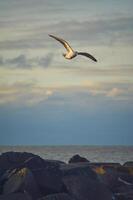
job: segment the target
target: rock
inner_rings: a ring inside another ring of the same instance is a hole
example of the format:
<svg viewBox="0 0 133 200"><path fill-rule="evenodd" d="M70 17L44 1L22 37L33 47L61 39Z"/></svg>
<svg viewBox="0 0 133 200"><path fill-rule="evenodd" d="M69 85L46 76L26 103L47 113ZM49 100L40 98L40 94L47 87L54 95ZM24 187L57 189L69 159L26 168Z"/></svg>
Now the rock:
<svg viewBox="0 0 133 200"><path fill-rule="evenodd" d="M63 187L62 177L62 173L58 166L55 165L55 167L52 163L52 165L46 165L45 168L41 169L37 169L32 171L34 175L36 181L41 191L42 195L46 195L56 193L61 192Z"/></svg>
<svg viewBox="0 0 133 200"><path fill-rule="evenodd" d="M112 194L105 185L96 180L89 179L89 178L82 175L68 175L63 178L63 181L66 187L66 189L70 196L71 196L77 200L108 200L112 200Z"/></svg>
<svg viewBox="0 0 133 200"><path fill-rule="evenodd" d="M32 200L32 198L26 193L11 193L13 194L0 195L0 200Z"/></svg>
<svg viewBox="0 0 133 200"><path fill-rule="evenodd" d="M77 154L75 155L71 158L70 157L69 163L73 163L84 162L88 162L90 161L85 158L80 156L80 155Z"/></svg>
<svg viewBox="0 0 133 200"><path fill-rule="evenodd" d="M91 179L97 180L98 178L96 173L90 168L89 163L85 162L81 163L72 163L64 165L61 165L60 168L62 172L62 175L65 176L76 175L74 176L78 175L81 175L87 177Z"/></svg>
<svg viewBox="0 0 133 200"><path fill-rule="evenodd" d="M118 179L119 176L116 169L112 167L104 167L106 168L102 167L103 168L99 167L101 168L97 167L99 168L95 169L97 172L100 182L104 183L112 192L112 189L116 186Z"/></svg>
<svg viewBox="0 0 133 200"><path fill-rule="evenodd" d="M44 197L38 200L75 200L67 194L65 193L59 193L57 194L49 195Z"/></svg>
<svg viewBox="0 0 133 200"><path fill-rule="evenodd" d="M116 168L121 166L121 164L120 163L116 163L106 162L107 163L103 162L90 162L90 166L95 167L109 167Z"/></svg>
<svg viewBox="0 0 133 200"><path fill-rule="evenodd" d="M122 165L124 166L133 167L133 161L129 161L127 162L126 162Z"/></svg>
<svg viewBox="0 0 133 200"><path fill-rule="evenodd" d="M9 178L5 183L3 189L3 194L9 194L19 192L23 192L25 191L29 193L33 199L37 199L35 198L40 197L40 192L33 175L31 171L29 169L25 168L22 169L12 174Z"/></svg>
<svg viewBox="0 0 133 200"><path fill-rule="evenodd" d="M133 186L131 186L119 184L115 189L115 190L114 194L117 200L133 200Z"/></svg>
<svg viewBox="0 0 133 200"><path fill-rule="evenodd" d="M7 153L2 153L4 154L0 155L0 168L6 170L16 168L21 167L21 166L25 161L29 159L29 160L34 157L42 159L40 157L35 155L31 153L23 152L24 153L18 152L5 152Z"/></svg>

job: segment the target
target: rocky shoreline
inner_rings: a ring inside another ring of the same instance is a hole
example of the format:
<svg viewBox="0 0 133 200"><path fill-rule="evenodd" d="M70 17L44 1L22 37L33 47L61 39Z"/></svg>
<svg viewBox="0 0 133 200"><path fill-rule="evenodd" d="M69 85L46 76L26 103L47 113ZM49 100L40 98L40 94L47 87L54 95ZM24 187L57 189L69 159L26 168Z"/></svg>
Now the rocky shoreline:
<svg viewBox="0 0 133 200"><path fill-rule="evenodd" d="M119 163L110 163L106 162L102 163L94 163L78 155L74 155L69 161L68 163L56 160L43 159L37 155L31 153L23 152L7 152L0 155L0 200L133 200L133 161L127 162L122 165Z"/></svg>

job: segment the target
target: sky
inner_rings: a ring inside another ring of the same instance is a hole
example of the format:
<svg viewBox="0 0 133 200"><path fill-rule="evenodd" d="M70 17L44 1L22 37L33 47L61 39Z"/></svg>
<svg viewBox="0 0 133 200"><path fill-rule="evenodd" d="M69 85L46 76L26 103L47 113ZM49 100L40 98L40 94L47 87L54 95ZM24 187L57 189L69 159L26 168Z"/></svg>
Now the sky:
<svg viewBox="0 0 133 200"><path fill-rule="evenodd" d="M70 0L14 0L0 0L0 131L0 145L133 145L133 58L133 11L133 0ZM69 42L74 49L88 52L98 59L97 63L83 56L79 56L71 60L66 60L62 55L65 51L64 47L54 39L49 37L48 34L52 34L65 39Z"/></svg>

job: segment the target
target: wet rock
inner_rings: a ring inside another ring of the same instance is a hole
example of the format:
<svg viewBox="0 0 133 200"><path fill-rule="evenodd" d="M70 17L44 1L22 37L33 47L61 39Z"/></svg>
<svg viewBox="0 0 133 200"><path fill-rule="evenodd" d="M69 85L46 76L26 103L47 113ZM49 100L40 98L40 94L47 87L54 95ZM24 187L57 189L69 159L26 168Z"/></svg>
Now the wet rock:
<svg viewBox="0 0 133 200"><path fill-rule="evenodd" d="M32 200L32 198L30 197L31 196L26 193L11 193L13 194L0 195L0 200Z"/></svg>
<svg viewBox="0 0 133 200"><path fill-rule="evenodd" d="M35 199L40 196L40 192L38 187L35 181L34 177L32 173L29 169L25 168L22 169L14 173L12 173L12 174L9 178L5 183L3 189L3 194L9 194L18 192L22 192L22 193L26 191L27 192L30 194L33 199Z"/></svg>
<svg viewBox="0 0 133 200"><path fill-rule="evenodd" d="M59 193L57 194L49 195L38 200L75 200L67 194L65 193Z"/></svg>
<svg viewBox="0 0 133 200"><path fill-rule="evenodd" d="M101 183L98 181L90 179L87 177L80 175L68 175L63 178L64 183L66 187L66 189L70 196L71 196L77 200L100 200L98 199L105 200L112 200L112 194L105 185Z"/></svg>
<svg viewBox="0 0 133 200"><path fill-rule="evenodd" d="M84 162L88 162L90 161L85 158L80 156L80 155L77 154L75 155L71 158L70 157L69 163L75 163Z"/></svg>

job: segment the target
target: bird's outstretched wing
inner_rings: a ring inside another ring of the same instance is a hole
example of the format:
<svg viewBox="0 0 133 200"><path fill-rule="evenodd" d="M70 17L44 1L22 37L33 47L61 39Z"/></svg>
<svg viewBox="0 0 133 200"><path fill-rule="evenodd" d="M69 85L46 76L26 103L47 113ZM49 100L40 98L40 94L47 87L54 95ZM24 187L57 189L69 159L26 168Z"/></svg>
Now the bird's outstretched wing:
<svg viewBox="0 0 133 200"><path fill-rule="evenodd" d="M64 40L55 36L49 34L49 36L55 39L61 43L67 50L69 52L74 52L74 51L68 43L69 42L67 42Z"/></svg>
<svg viewBox="0 0 133 200"><path fill-rule="evenodd" d="M94 58L91 54L84 52L78 52L77 51L78 55L82 55L87 57L91 59L96 62L97 62L96 58Z"/></svg>

